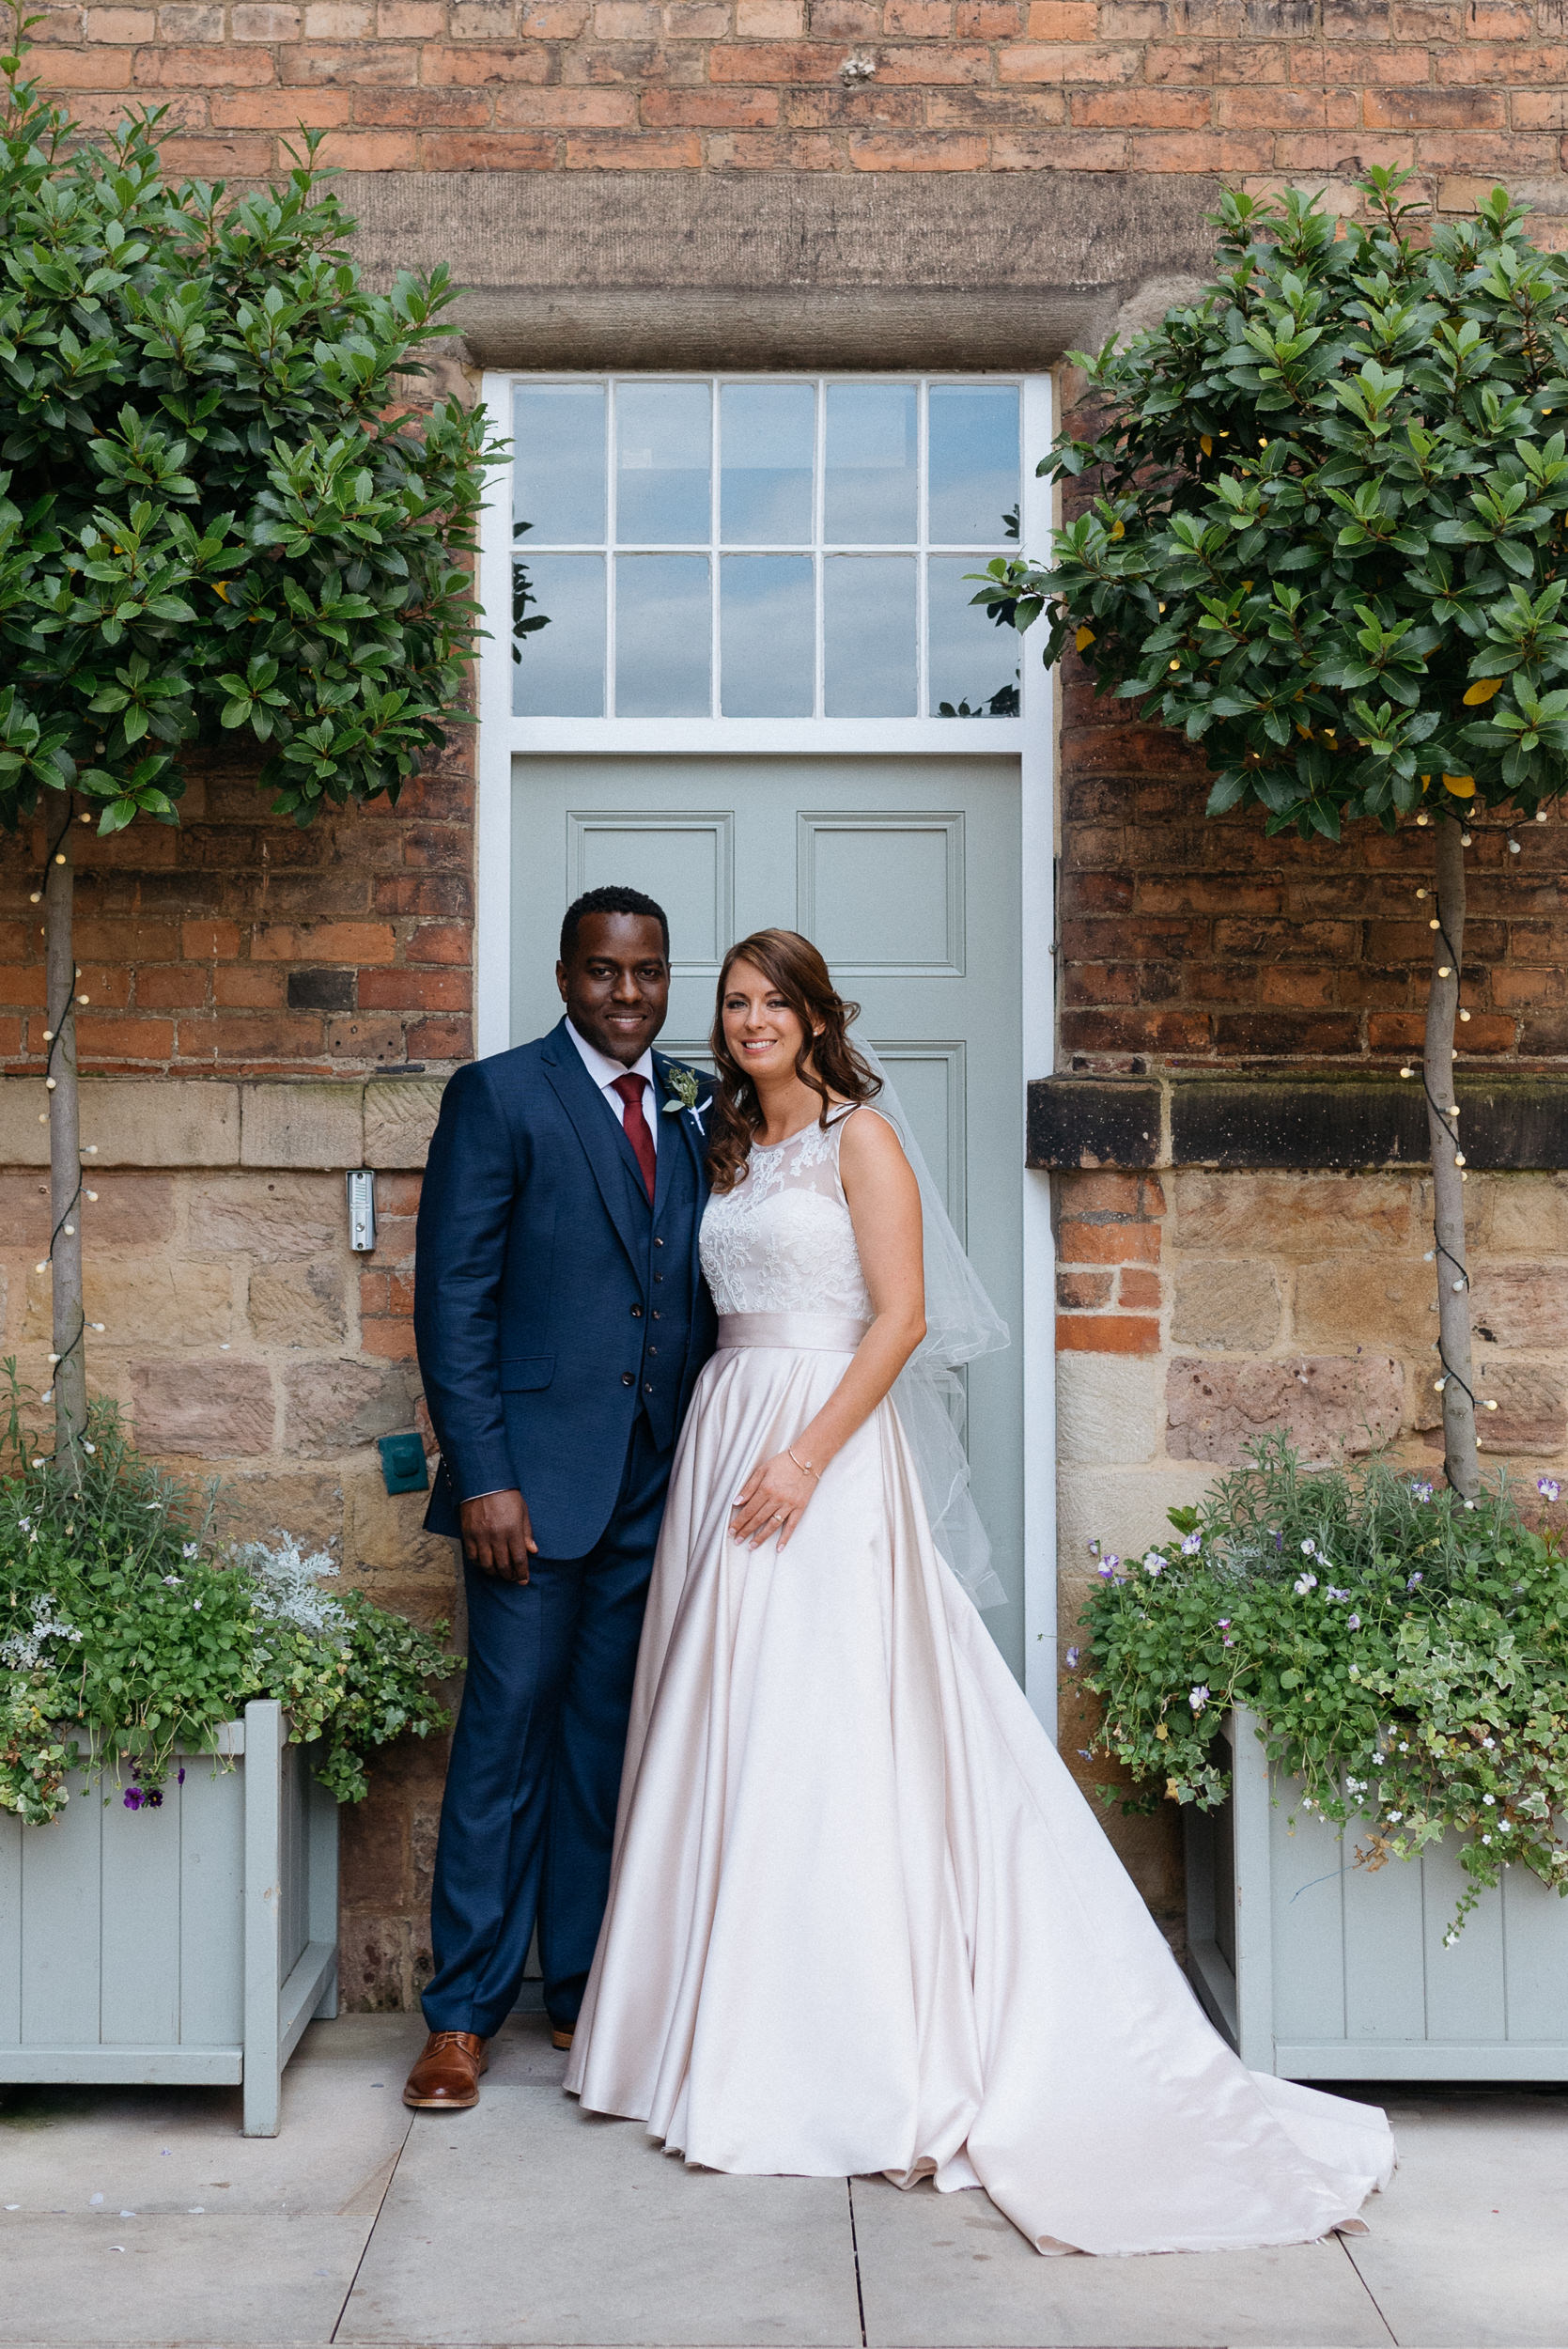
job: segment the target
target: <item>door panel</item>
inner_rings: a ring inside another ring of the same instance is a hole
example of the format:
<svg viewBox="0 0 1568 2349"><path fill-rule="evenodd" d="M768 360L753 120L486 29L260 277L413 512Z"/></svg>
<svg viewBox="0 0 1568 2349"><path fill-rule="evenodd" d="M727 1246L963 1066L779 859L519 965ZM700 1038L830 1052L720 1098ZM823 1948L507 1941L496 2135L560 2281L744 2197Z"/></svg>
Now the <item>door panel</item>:
<svg viewBox="0 0 1568 2349"><path fill-rule="evenodd" d="M615 881L654 894L671 917L674 983L663 1049L706 1061L719 962L732 939L770 925L799 928L821 946L842 991L863 1004L862 1027L883 1055L968 1251L1016 1336L1013 1347L970 1366L969 1436L976 1492L1011 1603L986 1618L1012 1667L1021 1675L1021 1171L1023 1151L1019 999L1019 779L1016 759L989 757L538 757L515 762L513 1041L520 1043L551 1027L561 1013L552 976L560 918L573 895Z"/></svg>

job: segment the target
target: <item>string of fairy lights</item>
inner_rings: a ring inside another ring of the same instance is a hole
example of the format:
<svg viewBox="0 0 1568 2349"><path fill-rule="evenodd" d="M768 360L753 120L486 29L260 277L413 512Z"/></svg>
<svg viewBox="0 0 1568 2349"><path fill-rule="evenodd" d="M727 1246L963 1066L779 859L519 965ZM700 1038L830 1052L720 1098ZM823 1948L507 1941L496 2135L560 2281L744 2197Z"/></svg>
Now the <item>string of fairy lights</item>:
<svg viewBox="0 0 1568 2349"><path fill-rule="evenodd" d="M1457 1103L1439 1104L1434 1094L1423 1060L1421 1071L1423 1092L1432 1113L1452 1143L1455 1167L1460 1171L1462 1183L1469 1179L1456 1123L1461 1112ZM1437 964L1437 977L1459 979L1462 959L1447 928L1439 891L1421 886L1415 893L1419 902L1431 898L1436 911L1427 919L1429 929L1437 932L1449 961ZM1451 1383L1460 1387L1474 1408L1495 1411L1500 1407L1496 1399L1479 1398L1447 1356L1440 1329L1436 1344L1441 1374L1434 1382L1434 1392L1441 1395ZM1434 1248L1426 1253L1425 1261L1441 1266L1444 1260L1452 1268L1452 1287L1456 1293L1469 1290L1468 1267L1447 1247L1438 1234L1434 1195ZM1522 853L1521 844L1511 827L1506 830L1507 848L1513 856ZM1467 827L1459 834L1462 849L1473 846L1474 831ZM1407 1063L1399 1069L1402 1080L1412 1080L1417 1070ZM1470 1022L1470 1009L1460 1005L1457 1016L1461 1023ZM1432 819L1424 809L1415 817L1418 825L1425 827ZM1547 820L1546 810L1537 809L1534 820L1544 823ZM1451 1061L1460 1058L1459 1047L1452 1047Z"/></svg>
<svg viewBox="0 0 1568 2349"><path fill-rule="evenodd" d="M76 991L83 973L73 958L65 992L57 1004L46 999L46 1014L50 1024L42 1033L47 1050L44 1079L47 1093L54 1094L59 1083L54 1068L63 1043L67 1021L72 1017L75 1005L87 1005L90 997ZM37 1271L53 1275L55 1249L62 1236L74 1238L82 1199L96 1203L97 1192L85 1188L81 1159L97 1155L97 1145L86 1145L79 1150L76 1185L73 1194L54 1221L46 1258L38 1261ZM53 1401L54 1387L72 1356L84 1346L87 1327L101 1334L105 1325L86 1322L84 1302L78 1299L76 1328L63 1352L51 1351L48 1357L53 1382L39 1399L46 1404ZM65 817L48 850L48 864L62 865L67 862L65 844L71 818L69 799ZM37 905L43 901L44 890L31 892L31 902ZM39 1123L49 1123L49 1108L39 1114ZM90 825L91 814L84 814L79 820Z"/></svg>

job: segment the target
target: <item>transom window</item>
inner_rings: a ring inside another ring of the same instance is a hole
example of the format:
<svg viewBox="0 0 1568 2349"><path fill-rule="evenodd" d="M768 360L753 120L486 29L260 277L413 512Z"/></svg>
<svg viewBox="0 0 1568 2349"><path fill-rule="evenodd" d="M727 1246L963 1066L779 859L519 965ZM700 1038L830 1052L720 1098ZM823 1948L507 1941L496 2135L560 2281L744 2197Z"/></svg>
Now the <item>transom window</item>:
<svg viewBox="0 0 1568 2349"><path fill-rule="evenodd" d="M1012 718L1019 712L1017 640L972 604L971 574L1019 539L1021 385L1016 381L611 378L528 381L515 386L512 547L514 713L524 717Z"/></svg>

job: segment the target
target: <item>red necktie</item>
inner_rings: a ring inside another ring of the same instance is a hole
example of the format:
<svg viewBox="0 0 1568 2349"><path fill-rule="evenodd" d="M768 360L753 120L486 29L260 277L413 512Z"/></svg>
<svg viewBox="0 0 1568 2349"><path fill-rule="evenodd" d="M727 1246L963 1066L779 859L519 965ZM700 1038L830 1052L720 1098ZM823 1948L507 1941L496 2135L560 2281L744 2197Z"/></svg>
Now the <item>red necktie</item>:
<svg viewBox="0 0 1568 2349"><path fill-rule="evenodd" d="M613 1087L625 1102L624 1129L640 1166L650 1203L655 1199L657 1162L655 1143L644 1116L641 1098L647 1081L640 1075L629 1074L613 1081Z"/></svg>

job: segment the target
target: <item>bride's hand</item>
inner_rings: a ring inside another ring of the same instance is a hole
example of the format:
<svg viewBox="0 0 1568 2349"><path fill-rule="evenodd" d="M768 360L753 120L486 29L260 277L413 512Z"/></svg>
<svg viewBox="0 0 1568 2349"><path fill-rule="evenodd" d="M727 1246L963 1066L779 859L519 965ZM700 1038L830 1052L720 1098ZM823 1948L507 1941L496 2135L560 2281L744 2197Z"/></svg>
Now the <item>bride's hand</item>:
<svg viewBox="0 0 1568 2349"><path fill-rule="evenodd" d="M792 1461L787 1450L764 1461L751 1472L733 1507L731 1535L754 1547L776 1534L782 1550L800 1519L815 1484L814 1476Z"/></svg>

